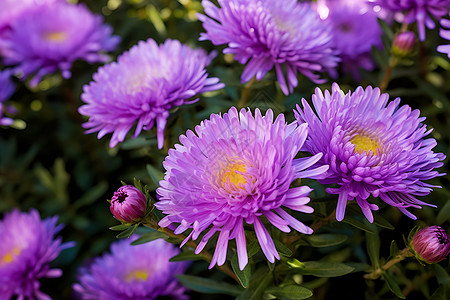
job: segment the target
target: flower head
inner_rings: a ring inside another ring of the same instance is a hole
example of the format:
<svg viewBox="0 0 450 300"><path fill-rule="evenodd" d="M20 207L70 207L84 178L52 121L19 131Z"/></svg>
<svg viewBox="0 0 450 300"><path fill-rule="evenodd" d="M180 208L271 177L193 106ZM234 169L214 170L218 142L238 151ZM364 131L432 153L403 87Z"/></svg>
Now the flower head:
<svg viewBox="0 0 450 300"><path fill-rule="evenodd" d="M48 218L42 221L37 210L32 210L28 213L22 213L15 210L4 215L4 219L0 222L0 234L2 237L2 243L0 243L0 294L3 299L12 299L15 295L19 299L34 299L35 297L39 299L48 299L47 295L40 291L40 286L39 279L46 277L51 278L61 276L62 271L58 269L51 269L49 263L55 259L59 254L61 250L72 246L72 243L61 244L61 238L55 238L55 236L60 230L63 225L56 225L57 221L57 217Z"/></svg>
<svg viewBox="0 0 450 300"><path fill-rule="evenodd" d="M376 13L369 7L365 1L331 0L318 2L318 9L320 13L324 8L327 12L326 16L321 14L327 24L332 27L333 43L335 48L339 51L341 60L341 65L344 71L351 74L355 78L359 79L360 76L357 68L361 67L369 71L374 68L371 52L373 47L382 47L381 36L382 32L378 22Z"/></svg>
<svg viewBox="0 0 450 300"><path fill-rule="evenodd" d="M108 299L121 300L144 299L155 299L159 296L168 296L172 299L178 299L183 300L189 298L183 293L187 290L177 282L175 275L184 273L188 266L188 262L169 262L170 258L180 253L177 248L165 241L160 239L136 246L130 244L129 239L116 242L111 245L111 253L107 253L100 257L96 258L89 267L80 269L79 283L73 285L73 289L80 295L81 299Z"/></svg>
<svg viewBox="0 0 450 300"><path fill-rule="evenodd" d="M421 205L431 205L418 200L415 196L424 196L429 194L434 186L423 182L440 175L435 169L443 165L442 161L446 155L431 151L437 142L432 138L424 139L430 132L422 122L425 118L419 116L419 110L413 110L407 105L399 106L400 98L388 103L389 94L380 94L380 90L369 86L365 90L360 86L352 93L345 94L335 82L331 92L318 89L312 97L315 113L304 98L302 102L303 110L297 105L296 117L299 123L307 122L310 127L309 136L305 143L305 150L313 154L324 153L318 165L330 165L325 179L318 179L323 184L338 184L339 188L328 188L327 192L339 195L336 214L337 221L343 220L348 199L356 201L369 221L373 221L372 210L378 210L378 206L369 202L369 196L377 197L398 209L411 218L416 218L407 208L421 208Z"/></svg>
<svg viewBox="0 0 450 300"><path fill-rule="evenodd" d="M147 201L146 197L140 190L133 186L127 185L119 188L114 194L111 200L111 204L110 208L111 212L116 219L122 222L130 223L135 222L141 219L144 215L146 211L146 207Z"/></svg>
<svg viewBox="0 0 450 300"><path fill-rule="evenodd" d="M16 66L16 72L24 78L32 75L31 85L36 86L44 75L61 70L63 77L68 78L72 75L70 70L74 61L81 59L91 63L96 62L106 62L110 58L102 52L114 50L119 41L119 37L111 36L112 28L102 23L102 17L91 13L84 5L74 5L61 1L55 3L48 3L30 8L12 21L3 41L3 48L4 64Z"/></svg>
<svg viewBox="0 0 450 300"><path fill-rule="evenodd" d="M450 7L450 0L369 0L376 5L389 10L395 13L403 13L401 21L402 22L410 23L417 22L419 37L421 41L425 41L425 26L432 30L436 27L433 18L438 20L447 14L448 14Z"/></svg>
<svg viewBox="0 0 450 300"><path fill-rule="evenodd" d="M164 44L158 46L154 40L150 39L145 42L140 42L118 58L118 63L114 62L100 68L93 77L94 81L84 87L84 92L81 97L86 104L79 108L79 113L91 117L83 126L88 129L87 133L98 131L98 139L112 132L110 147L113 147L124 140L125 136L137 121L134 137L138 136L143 129L147 130L151 129L156 121L158 143L158 147L162 149L164 138L164 131L170 108L197 101L188 101L188 99L197 94L222 88L223 84L218 82L219 78L209 78L205 68L210 63L211 59L204 50L198 49L194 50L176 40L166 40Z"/></svg>
<svg viewBox="0 0 450 300"><path fill-rule="evenodd" d="M5 117L3 117L3 112L5 108L3 102L9 99L10 97L13 93L15 89L15 87L12 81L11 80L11 74L10 70L6 70L4 71L0 71L0 125L8 126L12 124L13 120L9 118Z"/></svg>
<svg viewBox="0 0 450 300"><path fill-rule="evenodd" d="M442 27L440 30L440 35L442 38L447 40L450 41L450 19L442 19L440 22L440 23ZM437 51L443 53L447 54L450 59L450 44L446 44L448 45L440 45L437 47Z"/></svg>
<svg viewBox="0 0 450 300"><path fill-rule="evenodd" d="M203 250L207 242L216 232L220 232L215 252L210 267L223 264L226 259L228 241L235 238L240 269L244 268L248 261L243 223L253 224L261 248L268 260L272 262L279 256L273 242L260 217L265 216L270 223L284 232L289 232L291 227L300 232L308 234L312 233L312 229L306 226L288 213L287 209L308 213L314 210L306 205L310 200L308 196L311 190L308 186L290 187L294 179L321 175L328 167L324 166L311 170L304 170L316 162L323 155L319 154L312 157L294 159L302 146L307 134L307 124L298 126L294 123L287 125L282 113L273 121L273 112L269 109L264 117L257 108L254 117L251 111L243 109L239 112L234 107L222 116L214 114L195 128L196 133L190 131L180 137L180 144L175 145L175 149L171 149L164 163L166 174L157 191L160 201L154 205L168 215L160 221L159 226L166 227L173 223L181 223L174 232L178 234L192 227L191 232L185 242L191 238L195 241L202 232L206 232L195 250L197 254Z"/></svg>
<svg viewBox="0 0 450 300"><path fill-rule="evenodd" d="M438 226L429 226L418 231L413 237L411 243L411 249L414 253L417 259L430 264L437 263L445 259L450 253L450 237L442 227Z"/></svg>
<svg viewBox="0 0 450 300"><path fill-rule="evenodd" d="M406 57L412 53L414 49L416 42L416 37L414 33L410 31L406 31L398 34L395 38L392 45L392 53L395 57L400 58L402 58Z"/></svg>
<svg viewBox="0 0 450 300"><path fill-rule="evenodd" d="M215 6L208 0L202 0L206 15L198 15L206 31L201 36L200 40L209 40L215 45L228 44L224 52L234 54L236 60L243 64L247 64L241 78L241 82L246 82L256 75L256 80L261 80L267 72L275 66L278 81L282 91L286 94L291 93L298 83L297 76L298 71L317 83L321 81L317 72L325 72L337 66L338 59L332 47L330 30L327 25L323 23L316 12L312 9L310 4L301 3L296 0L269 0L265 1L243 0L219 0L220 7ZM287 84L282 69L286 69Z"/></svg>

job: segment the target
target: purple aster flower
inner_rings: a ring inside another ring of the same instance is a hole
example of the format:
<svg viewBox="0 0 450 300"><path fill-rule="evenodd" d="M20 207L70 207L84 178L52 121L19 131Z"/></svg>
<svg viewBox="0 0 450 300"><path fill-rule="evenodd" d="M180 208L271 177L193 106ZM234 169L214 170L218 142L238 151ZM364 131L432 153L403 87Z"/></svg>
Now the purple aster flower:
<svg viewBox="0 0 450 300"><path fill-rule="evenodd" d="M414 50L416 43L416 37L414 33L410 31L405 31L400 33L394 38L394 39L391 50L393 55L398 58L404 58L411 54Z"/></svg>
<svg viewBox="0 0 450 300"><path fill-rule="evenodd" d="M239 112L234 107L222 116L214 114L195 128L196 133L190 131L180 137L180 144L175 145L175 149L171 149L164 163L166 173L157 190L160 201L154 205L168 215L160 221L159 226L166 227L174 223L181 223L174 231L177 235L192 227L191 232L184 242L190 239L196 240L202 232L207 232L201 239L195 252L200 254L208 241L217 231L219 233L216 249L209 268L225 263L228 241L235 238L240 269L244 268L248 261L244 228L244 223L253 224L261 249L270 262L280 258L273 241L263 223L261 217L267 218L268 222L284 232L290 232L289 226L302 233L311 234L313 230L289 214L288 209L310 214L314 210L306 204L311 200L307 197L312 189L306 186L290 187L294 180L298 178L319 176L327 170L328 166L305 170L321 158L321 152L312 157L294 159L301 148L307 135L307 124L298 126L295 122L287 125L282 113L273 121L273 112L269 109L264 117L257 108L254 117L250 111L243 109Z"/></svg>
<svg viewBox="0 0 450 300"><path fill-rule="evenodd" d="M298 86L297 72L299 71L316 83L323 82L317 73L325 72L336 67L338 59L335 52L332 48L332 37L329 29L309 3L301 3L296 0L268 0L264 1L244 0L219 0L220 8L214 5L208 0L203 0L202 4L206 15L198 15L206 31L201 35L200 40L209 40L215 45L228 44L224 52L234 54L235 59L242 64L247 64L241 78L241 82L246 82L256 75L256 80L261 80L267 72L275 66L278 82L284 94L292 93L294 87ZM285 67L286 75L282 74Z"/></svg>
<svg viewBox="0 0 450 300"><path fill-rule="evenodd" d="M114 50L119 41L119 37L111 36L112 28L102 23L102 17L91 13L84 5L73 5L62 2L39 5L23 13L12 22L3 42L3 48L4 64L9 65L16 65L16 71L23 78L33 75L30 85L36 86L44 75L60 70L64 78L69 78L71 74L70 70L73 62L79 59L85 60L90 63L99 62L106 62L110 58L103 52Z"/></svg>
<svg viewBox="0 0 450 300"><path fill-rule="evenodd" d="M12 81L11 80L11 72L10 70L6 70L4 71L0 71L0 125L8 126L12 124L13 120L9 118L5 117L3 117L3 113L5 108L3 102L9 99L10 97L13 93L15 89L15 87Z"/></svg>
<svg viewBox="0 0 450 300"><path fill-rule="evenodd" d="M437 263L445 259L450 253L450 237L442 227L434 225L424 228L418 231L413 237L411 241L411 248L415 254L416 258L420 260L430 264Z"/></svg>
<svg viewBox="0 0 450 300"><path fill-rule="evenodd" d="M205 68L210 62L212 57L201 49L194 50L176 40L166 40L164 44L158 45L154 40L150 39L145 42L141 41L119 57L118 61L102 67L93 75L94 81L84 87L84 92L81 97L83 101L87 103L79 108L80 114L91 117L82 127L88 128L87 134L98 131L98 139L106 134L113 133L110 143L111 148L123 141L126 135L137 121L135 132L133 137L137 137L143 129L147 130L151 129L156 121L158 145L162 149L164 138L164 130L169 114L169 110L174 107L195 102L199 99L187 100L196 94L223 88L225 84L219 83L219 78L209 78Z"/></svg>
<svg viewBox="0 0 450 300"><path fill-rule="evenodd" d="M450 20L448 19L442 19L440 22L440 23L442 27L440 30L440 35L442 38L447 40L450 41ZM448 45L440 45L437 47L437 51L443 53L447 54L450 59L450 44L446 44Z"/></svg>
<svg viewBox="0 0 450 300"><path fill-rule="evenodd" d="M382 48L381 36L382 32L378 22L376 13L369 7L365 1L331 0L318 2L318 8L319 12L326 10L327 12L325 20L332 28L333 42L335 48L340 52L341 65L345 73L350 73L355 79L360 80L358 69L360 67L369 71L374 68L374 64L371 53L373 47Z"/></svg>
<svg viewBox="0 0 450 300"><path fill-rule="evenodd" d="M74 284L73 289L80 295L81 299L90 300L125 300L144 299L148 300L155 299L159 296L169 296L173 299L188 299L188 296L183 293L187 290L176 280L175 275L184 273L188 266L188 262L169 262L170 258L180 253L179 249L167 242L160 239L136 246L130 245L130 239L117 241L111 245L111 253L107 253L100 257L96 258L92 264L86 268L82 268L78 279L79 283Z"/></svg>
<svg viewBox="0 0 450 300"><path fill-rule="evenodd" d="M111 212L116 219L122 222L131 223L138 221L144 216L146 211L147 201L146 197L140 190L133 186L127 185L119 188L114 194L111 200L111 204L110 208Z"/></svg>
<svg viewBox="0 0 450 300"><path fill-rule="evenodd" d="M417 22L419 37L421 41L425 41L425 26L430 29L434 29L435 25L433 18L438 20L447 14L448 14L450 7L450 0L369 0L375 4L379 5L383 8L388 9L395 13L404 13L402 22L410 23Z"/></svg>
<svg viewBox="0 0 450 300"><path fill-rule="evenodd" d="M61 250L72 247L74 243L69 243L61 244L61 238L55 238L55 235L61 230L62 225L56 225L57 221L57 216L41 220L38 211L32 210L28 213L22 213L16 210L4 215L4 219L0 223L0 234L2 237L2 243L0 243L0 294L2 299L11 299L15 296L19 299L50 299L50 297L40 291L40 285L39 280L45 277L49 278L60 277L63 272L59 269L51 269L49 263L55 259L59 254Z"/></svg>
<svg viewBox="0 0 450 300"><path fill-rule="evenodd" d="M307 122L310 127L309 135L304 148L312 154L323 153L323 157L317 165L330 165L326 178L318 181L324 184L338 184L339 188L328 188L327 192L339 195L336 217L339 221L343 219L348 200L355 200L369 221L373 222L372 210L377 210L378 206L368 202L369 196L377 197L388 204L396 207L410 218L417 219L407 208L419 208L423 205L435 206L420 201L415 197L428 195L435 186L422 182L440 175L435 169L443 165L442 161L446 156L441 153L435 153L431 150L438 143L432 138L424 139L430 132L422 122L425 118L419 116L419 110L412 111L408 105L399 106L400 98L388 103L389 94L380 94L380 90L369 86L365 90L361 87L344 95L339 86L334 82L331 93L326 90L324 94L317 88L312 100L316 112L314 112L305 99L302 99L303 110L297 105L296 117L299 123Z"/></svg>

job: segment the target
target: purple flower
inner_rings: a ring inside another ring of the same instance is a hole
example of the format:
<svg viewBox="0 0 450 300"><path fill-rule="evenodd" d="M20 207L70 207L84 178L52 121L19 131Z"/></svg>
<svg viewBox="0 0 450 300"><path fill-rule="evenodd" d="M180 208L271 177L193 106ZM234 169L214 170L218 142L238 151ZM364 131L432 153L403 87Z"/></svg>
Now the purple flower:
<svg viewBox="0 0 450 300"><path fill-rule="evenodd" d="M406 57L412 53L414 49L416 42L416 37L414 33L410 31L406 31L398 34L395 38L392 45L392 54L398 58L402 58Z"/></svg>
<svg viewBox="0 0 450 300"><path fill-rule="evenodd" d="M44 75L60 70L64 78L69 78L71 74L70 70L74 61L82 59L90 63L97 62L106 62L110 58L103 52L114 50L119 41L119 37L111 36L112 28L102 23L102 17L91 13L84 5L72 5L61 1L61 2L39 5L23 13L10 24L10 30L6 32L3 48L4 64L9 65L15 65L18 73L24 78L33 75L30 86L36 86Z"/></svg>
<svg viewBox="0 0 450 300"><path fill-rule="evenodd" d="M9 118L5 117L3 117L3 113L5 108L3 102L9 99L10 97L13 93L15 89L15 87L12 81L11 80L11 72L10 70L6 70L4 71L0 71L0 125L7 126L11 125L13 122L13 120Z"/></svg>
<svg viewBox="0 0 450 300"><path fill-rule="evenodd" d="M436 27L433 18L438 20L449 12L450 6L450 0L369 0L375 4L379 5L383 8L390 10L395 13L404 13L403 18L399 21L409 23L417 22L419 37L421 41L425 41L425 26L432 30Z"/></svg>
<svg viewBox="0 0 450 300"><path fill-rule="evenodd" d="M445 259L450 253L450 237L442 227L436 225L420 229L413 237L411 243L411 248L415 254L416 258L420 260L430 264L437 263Z"/></svg>
<svg viewBox="0 0 450 300"><path fill-rule="evenodd" d="M166 227L174 223L181 223L174 232L178 234L192 227L191 232L184 242L190 239L196 240L202 232L206 232L195 251L198 255L203 250L208 241L215 233L219 232L216 249L210 265L211 269L215 264L222 265L226 259L228 241L235 238L240 269L244 268L248 261L244 228L244 223L253 224L261 249L270 262L279 257L273 241L261 220L262 215L273 225L285 233L290 231L289 226L302 233L311 234L313 230L289 214L289 209L310 214L314 210L306 205L310 200L308 196L311 188L304 186L290 187L295 179L322 175L328 167L324 166L311 170L304 170L319 160L322 154L304 158L295 159L307 135L307 124L299 126L294 123L287 125L282 113L273 121L273 112L269 109L264 117L257 108L254 116L243 108L239 113L234 107L222 116L214 114L195 128L196 133L189 131L180 137L180 144L175 145L175 149L171 149L163 164L166 170L165 178L160 183L157 193L160 201L154 205L168 215L160 221L159 226Z"/></svg>
<svg viewBox="0 0 450 300"><path fill-rule="evenodd" d="M440 175L435 169L443 165L442 161L446 156L441 153L435 153L431 150L438 143L432 138L424 139L430 132L422 122L425 118L419 116L419 110L412 111L408 105L399 106L400 98L388 103L389 94L380 94L380 90L369 86L365 90L359 86L352 95L351 91L344 95L337 83L333 83L332 92L326 91L324 95L318 87L312 99L316 113L312 110L306 100L302 99L303 110L297 105L296 117L299 123L307 122L310 127L309 135L304 148L312 154L323 153L323 157L317 165L330 165L326 178L318 180L324 184L337 184L338 188L327 188L328 193L339 195L336 214L336 219L341 221L344 217L347 200L355 200L369 221L373 222L372 210L378 210L378 206L368 202L369 196L377 197L398 209L411 218L417 218L406 209L410 207L419 208L423 205L435 206L420 201L415 197L428 195L435 186L422 182Z"/></svg>
<svg viewBox="0 0 450 300"><path fill-rule="evenodd" d="M41 220L37 210L32 210L28 213L22 213L16 210L4 215L4 219L0 223L0 234L2 237L2 243L0 243L0 294L3 299L11 299L15 296L19 299L35 299L50 299L50 297L40 291L40 285L39 280L45 277L49 278L60 277L63 272L59 269L51 269L49 263L55 259L59 254L61 250L72 247L72 243L61 244L61 238L55 238L55 236L61 229L63 225L56 225L57 221L57 216Z"/></svg>
<svg viewBox="0 0 450 300"><path fill-rule="evenodd" d="M298 86L297 72L299 71L316 83L323 82L317 73L325 72L336 67L338 59L335 52L332 48L332 38L329 28L319 17L309 3L300 3L296 0L268 0L264 1L244 0L219 0L220 8L216 6L207 0L203 0L202 4L206 15L197 15L206 31L201 35L200 40L209 40L215 45L228 44L224 52L233 54L236 60L243 64L247 64L241 78L241 82L246 82L256 75L256 80L261 80L267 72L275 66L278 82L284 94L292 93L294 87ZM285 67L286 75L282 74Z"/></svg>
<svg viewBox="0 0 450 300"><path fill-rule="evenodd" d="M110 208L111 212L116 219L122 222L131 223L135 222L139 220L144 216L146 211L147 201L146 196L138 189L131 185L127 185L119 188L114 194L111 200L111 204Z"/></svg>
<svg viewBox="0 0 450 300"><path fill-rule="evenodd" d="M378 22L376 13L369 7L365 1L330 0L319 2L318 12L325 10L327 11L325 21L332 28L333 42L334 47L340 52L341 64L344 71L351 74L355 79L360 80L358 69L360 67L369 71L374 68L374 64L371 53L373 47L382 48L381 36L382 32Z"/></svg>
<svg viewBox="0 0 450 300"><path fill-rule="evenodd" d="M156 121L158 146L161 150L164 140L164 130L171 108L197 101L197 99L188 101L188 99L199 93L216 90L225 87L217 78L209 78L205 68L212 61L205 51L198 49L194 50L176 40L169 40L158 46L154 40L150 39L145 42L142 41L119 57L118 61L102 67L93 75L94 81L84 87L84 92L81 97L83 101L87 103L79 108L80 114L91 117L83 126L88 129L87 133L98 132L98 139L107 134L113 132L109 147L113 147L124 140L125 136L137 121L134 137L138 136L142 130L150 130Z"/></svg>
<svg viewBox="0 0 450 300"><path fill-rule="evenodd" d="M440 23L442 27L440 30L440 35L442 38L447 40L450 41L450 20L448 19L441 19ZM437 51L443 53L447 54L450 59L450 44L446 44L448 45L440 45L437 47Z"/></svg>
<svg viewBox="0 0 450 300"><path fill-rule="evenodd" d="M82 268L78 279L79 283L74 284L73 289L80 295L81 299L90 300L112 300L155 299L159 296L168 296L172 299L178 299L183 300L189 297L183 293L187 290L177 282L175 275L184 273L188 266L188 262L169 262L170 258L180 253L178 249L169 243L161 239L135 246L129 244L131 240L127 239L116 242L111 245L111 253L107 253L100 257L96 258L92 264L87 268Z"/></svg>

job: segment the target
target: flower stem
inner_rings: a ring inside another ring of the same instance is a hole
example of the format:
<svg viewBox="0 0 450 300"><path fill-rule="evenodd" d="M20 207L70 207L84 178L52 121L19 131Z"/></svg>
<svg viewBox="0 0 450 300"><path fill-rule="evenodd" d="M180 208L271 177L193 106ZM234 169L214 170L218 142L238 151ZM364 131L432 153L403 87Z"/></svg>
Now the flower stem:
<svg viewBox="0 0 450 300"><path fill-rule="evenodd" d="M407 247L402 250L393 258L388 261L381 267L375 270L370 273L364 275L364 278L373 280L376 279L381 276L382 273L392 267L392 266L408 257L412 257L413 255L411 252L409 247Z"/></svg>
<svg viewBox="0 0 450 300"><path fill-rule="evenodd" d="M245 84L242 94L241 98L237 105L239 109L244 107L247 105L248 99L249 96L253 86L256 81L256 77L253 77L249 82Z"/></svg>
<svg viewBox="0 0 450 300"><path fill-rule="evenodd" d="M186 239L186 236L182 234L176 234L171 230L167 228L159 227L156 222L152 220L148 222L146 219L146 223L142 223L143 225L156 230L163 232L169 236L169 237L178 239L180 242ZM237 282L240 283L239 279L237 277L230 267L227 267L229 266L225 264L221 266L216 266L218 269L232 278ZM212 255L206 251L202 251L201 256L210 263L212 259ZM198 246L197 245L194 241L190 240L186 242L186 245L194 249Z"/></svg>
<svg viewBox="0 0 450 300"><path fill-rule="evenodd" d="M394 69L398 62L399 61L395 58L391 56L390 61L389 59L389 64L385 71L384 76L379 86L381 92L384 92L389 84L393 69Z"/></svg>

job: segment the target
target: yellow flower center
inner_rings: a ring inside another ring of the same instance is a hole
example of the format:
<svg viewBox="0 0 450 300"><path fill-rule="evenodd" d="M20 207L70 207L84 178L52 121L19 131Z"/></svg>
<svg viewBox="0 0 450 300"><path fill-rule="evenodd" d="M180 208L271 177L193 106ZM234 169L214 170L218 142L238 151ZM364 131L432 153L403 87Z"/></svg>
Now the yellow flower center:
<svg viewBox="0 0 450 300"><path fill-rule="evenodd" d="M62 42L66 40L67 38L67 33L65 32L61 32L55 31L57 32L49 32L44 34L44 39L48 41L57 42Z"/></svg>
<svg viewBox="0 0 450 300"><path fill-rule="evenodd" d="M241 174L240 174L236 172L240 172L244 173L247 171L246 167L243 163L237 162L239 163L233 163L229 164L225 170L223 171L222 180L222 186L225 188L228 181L236 187L242 189L243 189L243 187L247 182L246 178Z"/></svg>
<svg viewBox="0 0 450 300"><path fill-rule="evenodd" d="M145 281L147 280L149 276L149 272L147 271L139 270L135 270L126 275L126 280L127 282L134 281Z"/></svg>
<svg viewBox="0 0 450 300"><path fill-rule="evenodd" d="M11 251L7 253L1 258L0 262L0 266L3 265L5 265L10 263L13 261L14 257L19 255L21 251L21 249L17 247L16 247L11 250Z"/></svg>
<svg viewBox="0 0 450 300"><path fill-rule="evenodd" d="M365 151L368 156L370 150L374 155L377 155L377 149L380 149L380 143L375 140L368 137L364 135L355 135L350 141L351 143L355 145L355 152L357 152L361 154Z"/></svg>

